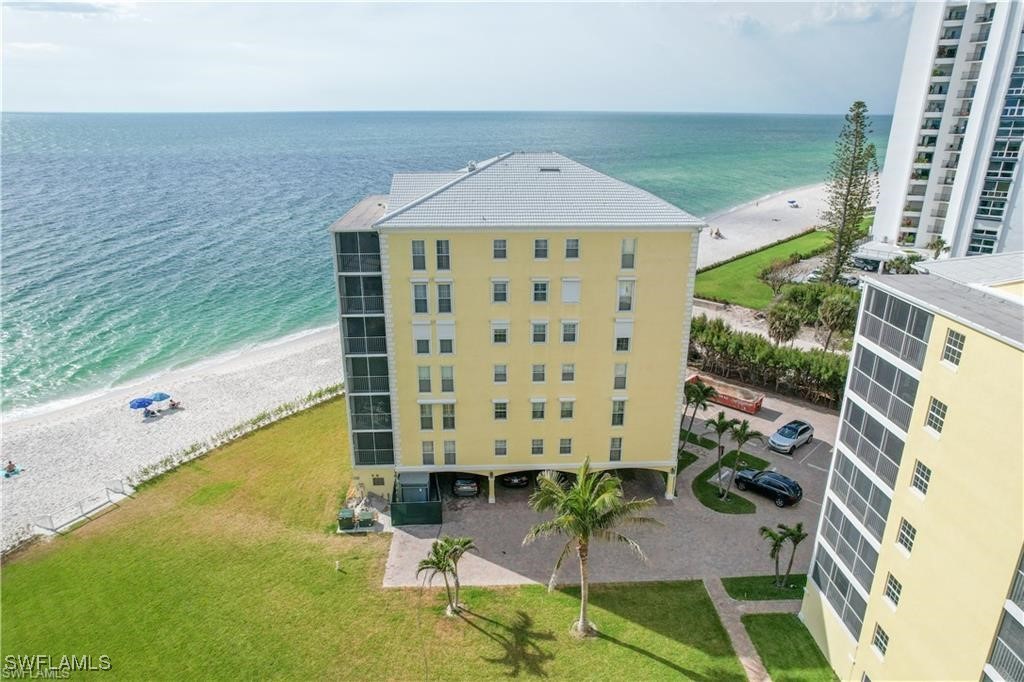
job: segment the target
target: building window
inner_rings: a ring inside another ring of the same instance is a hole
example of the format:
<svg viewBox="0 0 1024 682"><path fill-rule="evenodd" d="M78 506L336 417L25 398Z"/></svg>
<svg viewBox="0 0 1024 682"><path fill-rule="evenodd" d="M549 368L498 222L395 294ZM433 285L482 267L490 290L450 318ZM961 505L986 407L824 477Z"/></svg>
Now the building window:
<svg viewBox="0 0 1024 682"><path fill-rule="evenodd" d="M961 359L966 337L962 334L951 329L950 328L947 332L942 359L958 367Z"/></svg>
<svg viewBox="0 0 1024 682"><path fill-rule="evenodd" d="M546 343L547 333L547 328L548 326L546 322L532 322L532 343Z"/></svg>
<svg viewBox="0 0 1024 682"><path fill-rule="evenodd" d="M446 440L444 443L444 453L445 465L456 465L456 446L454 440Z"/></svg>
<svg viewBox="0 0 1024 682"><path fill-rule="evenodd" d="M618 297L617 310L620 312L631 312L633 308L634 291L635 287L635 281L631 280L618 280Z"/></svg>
<svg viewBox="0 0 1024 682"><path fill-rule="evenodd" d="M452 313L452 283L439 283L437 285L437 307L438 313Z"/></svg>
<svg viewBox="0 0 1024 682"><path fill-rule="evenodd" d="M901 593L902 587L901 583L890 574L887 575L887 577L884 592L885 597L894 605L898 605Z"/></svg>
<svg viewBox="0 0 1024 682"><path fill-rule="evenodd" d="M508 303L508 292L509 284L507 280L496 280L492 282L492 303Z"/></svg>
<svg viewBox="0 0 1024 682"><path fill-rule="evenodd" d="M420 355L425 355L430 353L431 328L429 323L413 324L413 333L416 353Z"/></svg>
<svg viewBox="0 0 1024 682"><path fill-rule="evenodd" d="M561 295L562 303L567 304L576 304L580 303L581 280L576 279L563 279L562 284Z"/></svg>
<svg viewBox="0 0 1024 682"><path fill-rule="evenodd" d="M580 251L580 240L577 238L568 238L565 242L565 259L578 259Z"/></svg>
<svg viewBox="0 0 1024 682"><path fill-rule="evenodd" d="M429 404L420 404L420 429L426 431L433 430L433 406Z"/></svg>
<svg viewBox="0 0 1024 682"><path fill-rule="evenodd" d="M611 424L614 426L621 426L624 424L625 404L625 400L612 400L612 415Z"/></svg>
<svg viewBox="0 0 1024 682"><path fill-rule="evenodd" d="M411 242L412 250L412 269L415 271L422 271L426 270L425 251L425 242L422 240L414 240Z"/></svg>
<svg viewBox="0 0 1024 682"><path fill-rule="evenodd" d="M437 269L440 270L446 271L451 269L450 244L449 240L436 240Z"/></svg>
<svg viewBox="0 0 1024 682"><path fill-rule="evenodd" d="M621 261L621 269L635 269L636 238L622 240Z"/></svg>
<svg viewBox="0 0 1024 682"><path fill-rule="evenodd" d="M572 455L572 438L561 438L559 444L559 455Z"/></svg>
<svg viewBox="0 0 1024 682"><path fill-rule="evenodd" d="M534 255L535 259L548 259L548 239L534 239Z"/></svg>
<svg viewBox="0 0 1024 682"><path fill-rule="evenodd" d="M544 455L544 444L543 439L531 439L531 455Z"/></svg>
<svg viewBox="0 0 1024 682"><path fill-rule="evenodd" d="M897 542L909 552L912 550L916 535L916 529L909 523L905 519L901 519L898 533Z"/></svg>
<svg viewBox="0 0 1024 682"><path fill-rule="evenodd" d="M441 366L441 392L455 392L454 377L454 366Z"/></svg>
<svg viewBox="0 0 1024 682"><path fill-rule="evenodd" d="M494 441L494 455L499 457L503 457L507 455L507 441L503 439L499 439Z"/></svg>
<svg viewBox="0 0 1024 682"><path fill-rule="evenodd" d="M543 383L545 380L545 375L546 373L544 364L532 364L532 381L535 383Z"/></svg>
<svg viewBox="0 0 1024 682"><path fill-rule="evenodd" d="M931 469L919 461L916 460L912 478L912 487L924 494L928 493L927 492L931 474Z"/></svg>
<svg viewBox="0 0 1024 682"><path fill-rule="evenodd" d="M501 364L495 364L493 370L493 377L494 383L507 383L507 365Z"/></svg>
<svg viewBox="0 0 1024 682"><path fill-rule="evenodd" d="M572 321L571 322L563 321L562 323L562 343L576 343L578 334L578 322Z"/></svg>
<svg viewBox="0 0 1024 682"><path fill-rule="evenodd" d="M621 461L622 451L622 437L611 437L610 444L609 457L610 461Z"/></svg>
<svg viewBox="0 0 1024 682"><path fill-rule="evenodd" d="M423 465L434 465L434 443L431 441L422 441L422 461Z"/></svg>
<svg viewBox="0 0 1024 682"><path fill-rule="evenodd" d="M453 430L456 428L455 423L455 405L450 403L442 405L442 430Z"/></svg>
<svg viewBox="0 0 1024 682"><path fill-rule="evenodd" d="M492 250L494 259L498 259L503 260L507 258L507 241L504 239L494 239L492 243L493 246Z"/></svg>
<svg viewBox="0 0 1024 682"><path fill-rule="evenodd" d="M627 385L627 363L616 363L614 369L613 389L618 390L626 389Z"/></svg>
<svg viewBox="0 0 1024 682"><path fill-rule="evenodd" d="M561 367L561 381L568 383L574 382L575 378L575 367L574 363L564 363Z"/></svg>
<svg viewBox="0 0 1024 682"><path fill-rule="evenodd" d="M427 283L417 283L413 285L413 293L414 313L420 313L424 314L428 313L427 287Z"/></svg>
<svg viewBox="0 0 1024 682"><path fill-rule="evenodd" d="M631 341L633 326L632 320L616 320L614 325L615 347L615 352L625 352L630 350L631 346Z"/></svg>
<svg viewBox="0 0 1024 682"><path fill-rule="evenodd" d="M533 281L533 302L548 302L548 282L546 281Z"/></svg>
<svg viewBox="0 0 1024 682"><path fill-rule="evenodd" d="M496 401L493 406L494 416L494 420L507 420L508 415L507 402L505 401Z"/></svg>
<svg viewBox="0 0 1024 682"><path fill-rule="evenodd" d="M876 624L872 640L872 645L883 657L886 652L889 639L887 634L880 626Z"/></svg>
<svg viewBox="0 0 1024 682"><path fill-rule="evenodd" d="M541 420L545 418L545 402L540 401L536 401L531 403L531 415L532 419L537 420Z"/></svg>
<svg viewBox="0 0 1024 682"><path fill-rule="evenodd" d="M928 411L926 419L926 425L938 433L942 431L947 411L947 405L933 397L930 398Z"/></svg>
<svg viewBox="0 0 1024 682"><path fill-rule="evenodd" d="M444 354L454 354L454 340L455 330L454 323L450 322L437 322L437 331L439 339L439 353Z"/></svg>
<svg viewBox="0 0 1024 682"><path fill-rule="evenodd" d="M574 400L563 400L560 401L560 417L563 419L572 419L574 416Z"/></svg>
<svg viewBox="0 0 1024 682"><path fill-rule="evenodd" d="M419 392L423 393L427 393L431 392L431 384L430 367L426 366L417 367Z"/></svg>
<svg viewBox="0 0 1024 682"><path fill-rule="evenodd" d="M496 344L507 344L509 340L509 328L508 323L492 323L492 342Z"/></svg>

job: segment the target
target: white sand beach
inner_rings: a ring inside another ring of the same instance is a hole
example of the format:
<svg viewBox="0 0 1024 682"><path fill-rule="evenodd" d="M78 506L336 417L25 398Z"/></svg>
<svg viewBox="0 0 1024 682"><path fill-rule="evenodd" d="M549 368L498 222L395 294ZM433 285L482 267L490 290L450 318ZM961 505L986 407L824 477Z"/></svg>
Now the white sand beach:
<svg viewBox="0 0 1024 682"><path fill-rule="evenodd" d="M93 398L38 415L15 419L5 418L2 424L2 455L24 469L24 473L0 483L0 504L2 508L2 544L4 548L37 516L57 513L84 498L102 492L106 481L122 479L259 414L342 380L338 329L334 326L181 369L138 383L113 389ZM701 234L699 264L707 265L813 227L823 202L824 185L780 192L707 218L710 225L721 230L724 239L712 239L708 229ZM147 422L126 406L130 399L160 390L183 402L185 409L168 413ZM788 208L785 202L792 197L800 203L799 209Z"/></svg>
<svg viewBox="0 0 1024 682"><path fill-rule="evenodd" d="M12 460L25 471L12 479L0 479L0 503L2 507L2 545L5 549L36 516L57 513L86 497L102 492L106 481L126 478L141 469L262 413L342 380L339 333L336 326L300 335L161 375L143 382L110 390L98 397L54 411L20 419L5 419L2 425L3 461ZM127 409L130 399L157 391L165 391L183 403L184 409L160 413L159 417L144 422L140 412Z"/></svg>
<svg viewBox="0 0 1024 682"><path fill-rule="evenodd" d="M709 227L701 232L698 259L698 268L705 267L781 239L795 235L817 225L826 200L825 183L774 193L748 203L705 217ZM795 200L800 208L790 208L786 202L791 199ZM722 239L712 238L712 232L717 229L721 232Z"/></svg>

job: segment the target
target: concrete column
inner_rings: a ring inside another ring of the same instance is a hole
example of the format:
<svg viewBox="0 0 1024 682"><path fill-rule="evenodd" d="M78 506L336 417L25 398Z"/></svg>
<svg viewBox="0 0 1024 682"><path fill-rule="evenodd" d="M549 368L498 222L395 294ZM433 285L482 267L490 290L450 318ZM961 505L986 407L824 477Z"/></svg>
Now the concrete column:
<svg viewBox="0 0 1024 682"><path fill-rule="evenodd" d="M489 472L488 479L488 502L492 504L496 503L495 502L495 476L493 472Z"/></svg>
<svg viewBox="0 0 1024 682"><path fill-rule="evenodd" d="M676 477L676 468L672 467L668 473L666 482L665 499L670 500L675 499Z"/></svg>

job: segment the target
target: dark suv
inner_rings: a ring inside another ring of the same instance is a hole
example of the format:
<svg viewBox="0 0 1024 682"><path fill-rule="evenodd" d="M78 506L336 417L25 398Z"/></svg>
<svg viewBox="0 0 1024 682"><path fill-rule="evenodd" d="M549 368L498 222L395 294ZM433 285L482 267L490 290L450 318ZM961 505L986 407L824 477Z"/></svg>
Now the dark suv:
<svg viewBox="0 0 1024 682"><path fill-rule="evenodd" d="M802 490L798 483L783 475L773 471L759 471L752 469L742 469L735 474L735 486L740 490L751 490L772 499L777 507L783 507L798 503L802 497Z"/></svg>

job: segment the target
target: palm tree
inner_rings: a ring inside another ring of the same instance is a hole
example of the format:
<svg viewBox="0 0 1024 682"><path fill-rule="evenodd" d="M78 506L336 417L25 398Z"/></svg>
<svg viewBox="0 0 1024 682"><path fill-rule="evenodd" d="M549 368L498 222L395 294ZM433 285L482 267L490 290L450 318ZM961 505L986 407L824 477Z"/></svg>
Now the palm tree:
<svg viewBox="0 0 1024 682"><path fill-rule="evenodd" d="M460 594L460 581L458 571L458 564L463 555L469 551L475 551L477 548L472 538L468 537L456 537L444 536L441 540L444 553L448 556L451 564L451 570L454 586L454 610L458 611L462 606L459 598Z"/></svg>
<svg viewBox="0 0 1024 682"><path fill-rule="evenodd" d="M579 559L581 594L579 618L571 628L577 636L587 636L595 630L588 619L589 571L588 562L591 540L625 543L642 561L646 558L636 541L614 530L618 526L630 524L661 524L653 518L637 515L654 504L653 498L624 500L620 479L606 472L591 472L588 457L580 467L573 482L568 484L559 472L545 471L538 476L536 489L529 500L530 507L539 512L554 511L555 518L534 525L524 538L523 545L529 544L539 537L561 535L569 538L556 562L549 584L549 591L554 589L558 572L565 559L574 548Z"/></svg>
<svg viewBox="0 0 1024 682"><path fill-rule="evenodd" d="M718 485L720 498L724 497L724 491L722 487L721 475L722 465L722 458L724 454L724 446L722 442L723 437L737 424L737 420L728 418L723 410L719 412L716 418L706 420L705 425L716 434L717 440Z"/></svg>
<svg viewBox="0 0 1024 682"><path fill-rule="evenodd" d="M761 526L759 530L761 536L769 542L770 547L769 556L775 563L775 587L781 587L780 580L779 559L782 548L786 541L786 536L784 532L779 532L766 526Z"/></svg>
<svg viewBox="0 0 1024 682"><path fill-rule="evenodd" d="M779 529L784 532L786 538L791 544L791 553L783 581L783 585L787 585L791 572L797 547L802 541L808 537L808 533L803 530L802 522L798 522L795 526L791 527L779 523Z"/></svg>
<svg viewBox="0 0 1024 682"><path fill-rule="evenodd" d="M734 423L730 430L730 437L736 445L736 450L733 459L733 474L730 478L727 487L725 495L722 499L727 499L735 478L735 474L740 464L740 456L744 445L752 440L764 442L764 434L759 431L751 429L748 420L745 419L740 422Z"/></svg>
<svg viewBox="0 0 1024 682"><path fill-rule="evenodd" d="M456 608L453 603L452 593L448 578L448 574L452 571L451 557L441 541L436 540L431 544L431 549L426 558L420 561L418 565L417 576L424 572L428 572L428 583L432 582L433 578L440 574L444 580L448 603L445 611L446 615L451 616L455 614Z"/></svg>
<svg viewBox="0 0 1024 682"><path fill-rule="evenodd" d="M688 434L692 434L692 427L698 410L706 410L708 406L708 401L713 397L716 392L714 388L706 384L702 380L698 379L694 382L685 384L684 393L686 401L686 408L684 408L684 417L691 404L693 407L693 411L686 432ZM684 441L684 450L685 444L689 439L688 435Z"/></svg>

